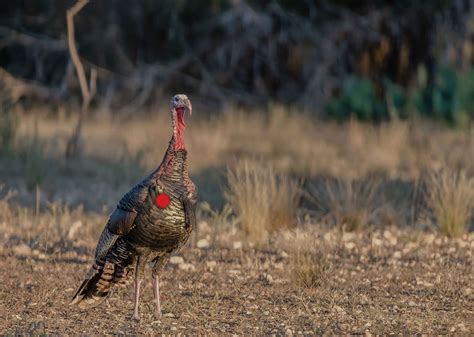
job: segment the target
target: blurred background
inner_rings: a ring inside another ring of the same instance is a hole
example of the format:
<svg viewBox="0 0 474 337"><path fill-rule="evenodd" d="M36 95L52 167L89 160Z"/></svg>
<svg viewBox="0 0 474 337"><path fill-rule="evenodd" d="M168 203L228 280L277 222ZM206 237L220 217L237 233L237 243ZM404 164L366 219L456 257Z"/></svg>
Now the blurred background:
<svg viewBox="0 0 474 337"><path fill-rule="evenodd" d="M76 1L28 0L0 3L0 178L5 191L16 191L10 200L42 210L50 201L106 213L126 190L161 161L171 131L167 109L171 95L185 92L192 100L195 114L188 121L187 139L192 176L197 183L208 211L220 212L227 204L236 216L239 207L228 182L246 167L251 170L273 170L277 185L285 179L297 181L301 189L291 207L304 210L304 216L327 221L328 214L354 212L367 207L363 215L336 215L329 223L348 222L351 228L367 223L418 224L420 209L429 208L429 180L423 177L442 172L452 180L450 189L471 181L474 173L474 142L472 122L474 118L474 0L395 1L354 1L334 0L304 1L241 1L237 0L171 1L90 1L74 16L75 40L91 100L85 99L68 49L66 12ZM465 218L470 219L471 209L468 204ZM358 188L374 185L368 192ZM293 219L294 211L283 219Z"/></svg>
<svg viewBox="0 0 474 337"><path fill-rule="evenodd" d="M466 126L473 117L474 74L472 70L474 29L473 2L468 0L400 1L375 0L358 2L339 0L301 1L241 1L237 0L171 1L138 0L133 2L105 0L89 2L75 19L76 37L79 54L88 73L91 69L97 70L97 93L93 102L93 107L114 109L114 114L136 113L137 109L165 101L175 92L189 92L195 103L203 105L200 114L220 112L229 106L267 108L271 102L294 106L314 117L344 120L351 117L376 122L398 118L404 119L417 116L437 119L456 125ZM78 83L69 55L66 38L66 11L75 1L32 0L16 2L3 2L0 6L0 61L3 82L10 76L35 86L21 93L10 93L15 101L21 95L24 104L46 103L54 114L59 106L71 106L81 98ZM3 98L14 89L3 83Z"/></svg>

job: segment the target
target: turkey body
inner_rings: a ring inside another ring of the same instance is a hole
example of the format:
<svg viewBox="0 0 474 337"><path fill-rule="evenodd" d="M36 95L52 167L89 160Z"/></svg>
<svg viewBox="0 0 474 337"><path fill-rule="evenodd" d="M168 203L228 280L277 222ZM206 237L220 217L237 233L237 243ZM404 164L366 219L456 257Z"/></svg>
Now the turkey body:
<svg viewBox="0 0 474 337"><path fill-rule="evenodd" d="M197 196L195 192L195 186L181 167L186 155L185 150L181 150L174 154L173 160L171 174L163 174L156 179L152 177L147 179L138 185L139 195L143 195L151 188L155 186L160 186L170 198L170 202L168 206L164 208L157 207L157 205L152 203L143 202L138 209L135 225L129 233L123 237L123 240L138 249L152 250L158 254L170 251L170 253L181 247L188 239L192 229L191 224L187 222L186 215L185 204L182 198L188 198L191 202L195 203ZM120 204L125 204L121 207L127 207L127 203L128 195L125 195Z"/></svg>
<svg viewBox="0 0 474 337"><path fill-rule="evenodd" d="M174 135L170 142L162 162L155 171L145 178L124 195L111 215L99 239L95 254L95 262L81 285L74 296L71 304L76 304L83 308L95 307L102 303L116 285L125 286L135 275L135 305L134 318L138 318L138 304L140 293L140 283L144 276L144 271L147 264L153 263L152 271L158 316L162 315L159 299L158 276L171 255L187 242L196 222L195 211L197 200L197 189L189 177L187 167L187 150L182 146L176 147L180 143ZM167 200L164 204L158 202L159 195Z"/></svg>

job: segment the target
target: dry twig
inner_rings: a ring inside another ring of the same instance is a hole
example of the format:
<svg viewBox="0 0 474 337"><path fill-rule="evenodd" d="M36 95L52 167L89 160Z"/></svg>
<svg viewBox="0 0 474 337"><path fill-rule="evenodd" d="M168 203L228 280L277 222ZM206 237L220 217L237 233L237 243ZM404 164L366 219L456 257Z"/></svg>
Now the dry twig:
<svg viewBox="0 0 474 337"><path fill-rule="evenodd" d="M69 158L77 155L81 133L83 118L89 107L91 101L96 91L96 86L97 72L93 67L91 71L89 85L87 83L86 75L82 63L78 54L75 42L75 36L74 17L90 0L78 0L67 12L67 22L68 44L70 55L78 76L83 100L76 127L66 147L66 157Z"/></svg>

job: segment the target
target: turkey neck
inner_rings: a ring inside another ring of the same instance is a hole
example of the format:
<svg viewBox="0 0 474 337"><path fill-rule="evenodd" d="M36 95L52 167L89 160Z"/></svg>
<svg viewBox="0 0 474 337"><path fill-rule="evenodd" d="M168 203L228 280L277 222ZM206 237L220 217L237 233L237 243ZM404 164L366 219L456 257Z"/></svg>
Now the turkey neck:
<svg viewBox="0 0 474 337"><path fill-rule="evenodd" d="M175 143L174 144L174 150L176 151L181 150L185 150L184 136L185 130L184 116L184 112L181 112L182 115L176 115L176 119L173 122L173 136L171 142Z"/></svg>
<svg viewBox="0 0 474 337"><path fill-rule="evenodd" d="M186 180L190 178L188 177L187 158L187 150L183 147L177 146L177 140L174 132L174 134L169 143L167 150L163 159L159 167L155 171L152 175L154 179L160 179L163 175L172 181L178 183L185 183Z"/></svg>

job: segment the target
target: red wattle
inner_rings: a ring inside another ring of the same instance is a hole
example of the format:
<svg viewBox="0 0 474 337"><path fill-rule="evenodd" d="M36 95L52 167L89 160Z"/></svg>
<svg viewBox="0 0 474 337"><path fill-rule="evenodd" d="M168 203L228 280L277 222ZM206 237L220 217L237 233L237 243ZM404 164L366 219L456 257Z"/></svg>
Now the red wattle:
<svg viewBox="0 0 474 337"><path fill-rule="evenodd" d="M170 197L166 194L164 193L158 194L155 200L156 205L160 208L166 208L170 203Z"/></svg>

